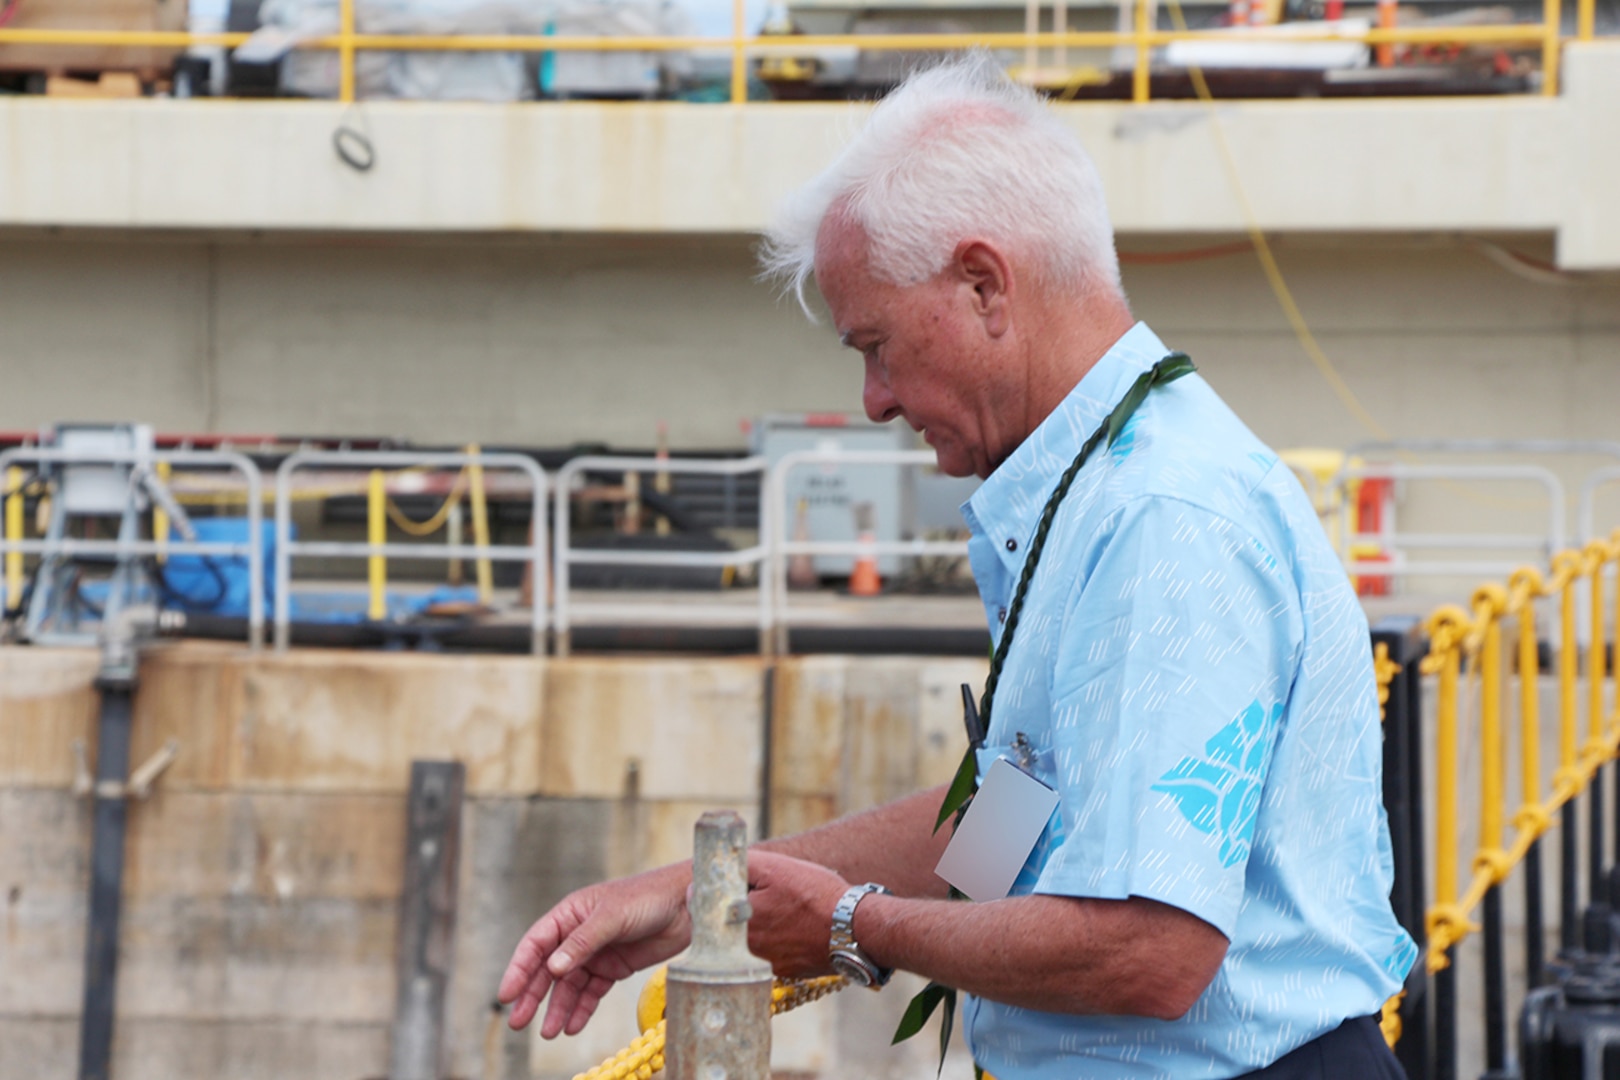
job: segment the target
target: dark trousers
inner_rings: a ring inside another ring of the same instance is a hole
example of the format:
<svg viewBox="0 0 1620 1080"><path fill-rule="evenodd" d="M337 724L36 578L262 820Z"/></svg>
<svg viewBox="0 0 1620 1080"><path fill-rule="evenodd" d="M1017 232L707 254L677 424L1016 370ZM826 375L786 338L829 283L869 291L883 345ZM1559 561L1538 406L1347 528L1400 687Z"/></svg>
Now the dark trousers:
<svg viewBox="0 0 1620 1080"><path fill-rule="evenodd" d="M1244 1075L1240 1080L1406 1080L1404 1071L1384 1039L1376 1016L1348 1019L1337 1028L1294 1050L1269 1066Z"/></svg>

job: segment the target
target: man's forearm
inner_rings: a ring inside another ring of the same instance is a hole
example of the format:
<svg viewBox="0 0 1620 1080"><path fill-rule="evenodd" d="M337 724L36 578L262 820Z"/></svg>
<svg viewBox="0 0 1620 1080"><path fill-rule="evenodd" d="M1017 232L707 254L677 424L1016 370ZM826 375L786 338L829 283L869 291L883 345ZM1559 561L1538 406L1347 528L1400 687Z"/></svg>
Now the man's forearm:
<svg viewBox="0 0 1620 1080"><path fill-rule="evenodd" d="M1110 901L1035 895L987 903L911 900L880 896L866 897L856 910L855 933L863 948L879 963L908 970L995 1001L1048 1012L1125 1014L1171 1019L1183 1014L1209 984L1225 955L1227 940L1210 925L1180 909L1141 898Z"/></svg>
<svg viewBox="0 0 1620 1080"><path fill-rule="evenodd" d="M948 886L932 872L951 834L948 827L933 831L944 790L940 786L798 834L762 842L758 847L824 865L854 883L876 881L902 897L942 898L948 895Z"/></svg>

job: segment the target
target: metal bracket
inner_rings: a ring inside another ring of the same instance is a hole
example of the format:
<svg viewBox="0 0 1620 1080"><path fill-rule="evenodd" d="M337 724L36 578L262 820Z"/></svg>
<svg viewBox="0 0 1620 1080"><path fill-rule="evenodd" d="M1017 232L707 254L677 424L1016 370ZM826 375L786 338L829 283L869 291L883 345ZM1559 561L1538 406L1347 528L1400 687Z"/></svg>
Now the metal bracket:
<svg viewBox="0 0 1620 1080"><path fill-rule="evenodd" d="M150 796L154 784L179 756L180 740L170 737L156 753L134 770L127 782L111 781L95 782L88 765L86 745L82 739L73 740L74 777L71 787L73 794L80 797L92 795L97 798L113 799L132 798L144 800Z"/></svg>

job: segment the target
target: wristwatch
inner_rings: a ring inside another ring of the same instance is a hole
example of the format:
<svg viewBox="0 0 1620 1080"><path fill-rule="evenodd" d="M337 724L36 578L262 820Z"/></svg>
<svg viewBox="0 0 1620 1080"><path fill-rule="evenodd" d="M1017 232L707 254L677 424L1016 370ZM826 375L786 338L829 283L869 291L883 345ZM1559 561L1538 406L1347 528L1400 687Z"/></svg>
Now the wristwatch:
<svg viewBox="0 0 1620 1080"><path fill-rule="evenodd" d="M873 893L889 894L889 890L875 883L867 883L849 888L838 901L833 912L830 945L830 963L836 972L858 985L876 988L886 984L894 969L879 966L861 949L854 935L853 918L857 906L862 899Z"/></svg>

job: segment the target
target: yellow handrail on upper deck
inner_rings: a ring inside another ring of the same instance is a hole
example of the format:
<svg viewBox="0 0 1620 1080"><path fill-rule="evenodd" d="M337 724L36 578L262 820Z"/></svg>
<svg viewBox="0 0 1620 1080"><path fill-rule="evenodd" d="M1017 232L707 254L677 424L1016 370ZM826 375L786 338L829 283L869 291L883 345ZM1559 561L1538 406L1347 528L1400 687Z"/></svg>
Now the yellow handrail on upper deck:
<svg viewBox="0 0 1620 1080"><path fill-rule="evenodd" d="M1131 32L1097 31L758 36L746 35L744 0L734 0L731 38L684 36L613 37L522 35L371 34L356 31L355 0L340 0L339 33L298 42L296 48L336 50L340 58L340 101L355 100L355 53L364 50L417 51L621 52L626 51L666 52L704 48L728 48L731 53L730 101L737 104L747 100L747 62L750 57L828 47L847 47L883 51L932 51L976 48L1133 48L1132 100L1139 103L1150 100L1152 48L1183 41L1284 41L1288 43L1359 42L1370 45L1477 44L1542 45L1544 94L1558 93L1561 5L1559 0L1545 0L1542 20L1532 23L1460 27L1371 29L1358 33L1291 33L1282 39L1270 27L1206 30L1161 30L1154 27L1148 0L1134 0L1134 24ZM0 45L187 48L197 46L239 46L251 36L244 33L195 33L175 31L100 31L53 29L0 28ZM1577 38L1591 41L1595 35L1595 0L1578 0Z"/></svg>

